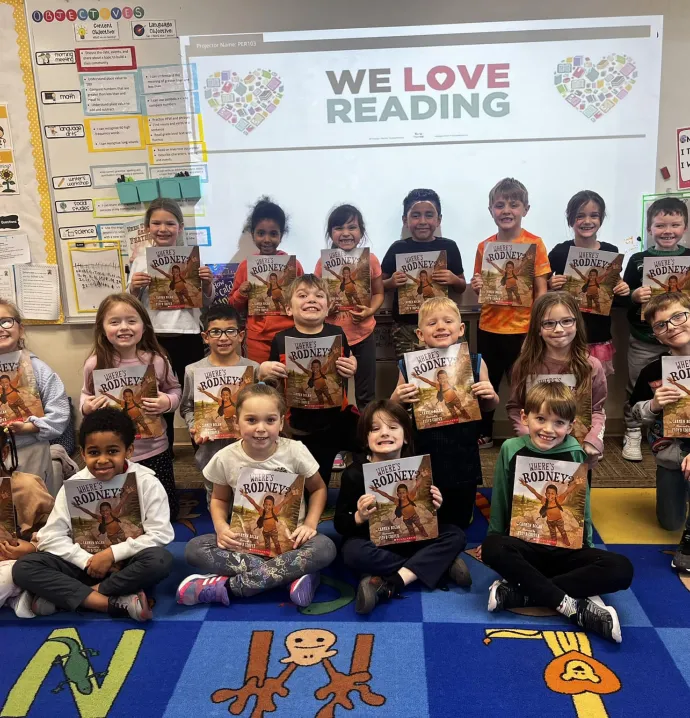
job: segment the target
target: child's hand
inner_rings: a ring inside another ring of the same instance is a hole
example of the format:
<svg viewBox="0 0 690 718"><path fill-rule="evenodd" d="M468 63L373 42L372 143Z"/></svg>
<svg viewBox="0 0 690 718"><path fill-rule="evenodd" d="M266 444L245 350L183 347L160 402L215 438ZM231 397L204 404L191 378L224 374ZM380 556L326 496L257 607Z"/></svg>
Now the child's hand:
<svg viewBox="0 0 690 718"><path fill-rule="evenodd" d="M110 547L90 557L88 561L87 560L86 570L89 576L99 579L104 578L114 563L114 556L111 548Z"/></svg>
<svg viewBox="0 0 690 718"><path fill-rule="evenodd" d="M333 316L339 312L339 303L336 297L330 300L328 308L328 316Z"/></svg>
<svg viewBox="0 0 690 718"><path fill-rule="evenodd" d="M450 285L457 281L457 277L454 273L447 269L444 270L440 269L434 271L431 278L433 282L443 285Z"/></svg>
<svg viewBox="0 0 690 718"><path fill-rule="evenodd" d="M357 367L357 361L354 355L347 357L340 357L336 360L335 364L338 374L345 378L349 378L355 375Z"/></svg>
<svg viewBox="0 0 690 718"><path fill-rule="evenodd" d="M475 557L478 561L482 561L482 546L481 544L476 547L475 553Z"/></svg>
<svg viewBox="0 0 690 718"><path fill-rule="evenodd" d="M652 290L650 286L643 286L638 288L632 293L631 297L632 301L636 303L641 304L648 302L651 298L652 294Z"/></svg>
<svg viewBox="0 0 690 718"><path fill-rule="evenodd" d="M471 387L472 394L478 399L493 399L497 396L493 386L489 380L485 380L474 383Z"/></svg>
<svg viewBox="0 0 690 718"><path fill-rule="evenodd" d="M226 523L220 530L216 529L217 539L217 546L222 549L237 551L242 551L242 545L237 540L237 534L230 529L230 525Z"/></svg>
<svg viewBox="0 0 690 718"><path fill-rule="evenodd" d="M630 288L628 284L621 279L614 287L613 290L614 295L621 296L628 296L630 293Z"/></svg>
<svg viewBox="0 0 690 718"><path fill-rule="evenodd" d="M690 455L686 455L682 461L681 466L681 470L683 474L686 481L690 480Z"/></svg>
<svg viewBox="0 0 690 718"><path fill-rule="evenodd" d="M359 524L367 523L376 511L376 498L371 494L364 494L358 499L357 508L355 515L355 522Z"/></svg>
<svg viewBox="0 0 690 718"><path fill-rule="evenodd" d="M440 509L443 502L443 498L441 493L438 487L433 484L430 488L430 492L432 499L432 504L436 510Z"/></svg>
<svg viewBox="0 0 690 718"><path fill-rule="evenodd" d="M566 275L553 274L548 281L548 285L549 289L556 291L561 289L566 284L567 280Z"/></svg>
<svg viewBox="0 0 690 718"><path fill-rule="evenodd" d="M527 483L525 479L518 479L519 483L524 486L527 486Z"/></svg>
<svg viewBox="0 0 690 718"><path fill-rule="evenodd" d="M271 361L267 361L260 364L259 377L261 380L270 379L283 379L287 378L287 369L285 365L280 362Z"/></svg>
<svg viewBox="0 0 690 718"><path fill-rule="evenodd" d="M13 434L18 435L33 433L37 433L38 431L37 427L31 422L26 422L20 420L16 421L12 421L6 424L7 429Z"/></svg>
<svg viewBox="0 0 690 718"><path fill-rule="evenodd" d="M589 458L592 458L601 456L600 452L590 443L585 441L583 444L583 449Z"/></svg>
<svg viewBox="0 0 690 718"><path fill-rule="evenodd" d="M95 411L108 405L108 398L102 395L98 396L94 396L87 398L82 406L82 413L85 415L89 414Z"/></svg>
<svg viewBox="0 0 690 718"><path fill-rule="evenodd" d="M416 385L409 383L402 383L397 386L390 399L399 403L415 403L419 401L419 390Z"/></svg>
<svg viewBox="0 0 690 718"><path fill-rule="evenodd" d="M164 394L160 394L154 398L142 398L142 404L146 413L156 415L171 411L171 403L169 397Z"/></svg>
<svg viewBox="0 0 690 718"><path fill-rule="evenodd" d="M650 409L655 413L660 413L663 409L663 408L680 400L684 395L679 388L672 385L662 385L656 389L653 399L650 402Z"/></svg>
<svg viewBox="0 0 690 718"><path fill-rule="evenodd" d="M197 431L194 427L188 431L192 439L197 445L201 445L210 441L210 438L206 436L197 436Z"/></svg>
<svg viewBox="0 0 690 718"><path fill-rule="evenodd" d="M483 286L483 280L481 274L475 274L470 281L470 285L473 290L478 294Z"/></svg>
<svg viewBox="0 0 690 718"><path fill-rule="evenodd" d="M359 323L370 317L375 313L373 309L369 307L362 305L357 305L357 308L349 310L351 316L354 323Z"/></svg>
<svg viewBox="0 0 690 718"><path fill-rule="evenodd" d="M149 286L152 280L151 276L145 272L137 272L132 275L130 282L130 286L134 289L139 290Z"/></svg>
<svg viewBox="0 0 690 718"><path fill-rule="evenodd" d="M19 539L13 539L0 542L0 560L16 560L25 555L36 551L35 545L27 541Z"/></svg>
<svg viewBox="0 0 690 718"><path fill-rule="evenodd" d="M315 536L317 533L316 529L310 527L305 524L301 524L287 537L293 541L293 549L296 549Z"/></svg>
<svg viewBox="0 0 690 718"><path fill-rule="evenodd" d="M244 281L240 286L238 290L241 295L245 297L248 297L250 293L251 289L251 283L248 281Z"/></svg>
<svg viewBox="0 0 690 718"><path fill-rule="evenodd" d="M398 287L402 286L406 284L408 280L407 276L403 272L399 271L395 271L391 276L391 280L394 286Z"/></svg>
<svg viewBox="0 0 690 718"><path fill-rule="evenodd" d="M203 284L208 286L212 283L213 279L213 274L210 268L206 266L200 266L199 271L199 276Z"/></svg>

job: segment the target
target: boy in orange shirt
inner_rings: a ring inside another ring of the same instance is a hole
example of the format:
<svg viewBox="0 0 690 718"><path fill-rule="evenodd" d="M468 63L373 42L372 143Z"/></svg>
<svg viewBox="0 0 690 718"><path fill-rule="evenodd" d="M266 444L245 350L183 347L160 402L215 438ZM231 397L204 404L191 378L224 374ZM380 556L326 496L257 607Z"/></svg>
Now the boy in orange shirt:
<svg viewBox="0 0 690 718"><path fill-rule="evenodd" d="M483 284L481 269L486 245L491 242L532 243L537 245L533 289L534 300L548 290L547 280L551 271L545 246L541 238L522 229L522 220L529 210L528 191L522 183L512 178L505 178L494 186L489 195L489 210L499 231L479 244L475 258L474 275L471 281L472 289L479 294ZM520 351L529 326L531 307L488 305L482 305L478 334L478 351L487 363L490 382L498 393L503 374L507 376ZM482 413L482 423L478 440L480 448L490 448L493 444L493 411Z"/></svg>

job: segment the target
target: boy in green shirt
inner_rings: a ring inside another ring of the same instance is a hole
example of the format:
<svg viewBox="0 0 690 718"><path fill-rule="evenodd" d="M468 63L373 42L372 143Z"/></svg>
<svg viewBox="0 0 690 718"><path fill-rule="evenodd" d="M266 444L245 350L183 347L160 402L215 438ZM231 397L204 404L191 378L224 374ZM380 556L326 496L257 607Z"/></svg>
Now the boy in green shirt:
<svg viewBox="0 0 690 718"><path fill-rule="evenodd" d="M571 389L560 383L536 383L527 394L521 417L530 434L504 441L495 468L490 524L479 554L484 563L505 578L493 582L489 595L488 610L492 611L529 606L544 606L554 609L582 628L618 643L622 640L619 620L615 609L603 604L597 595L627 589L632 582L633 568L627 557L593 547L589 487L586 483L583 548L577 549L563 548L533 543L509 536L516 458L520 456L583 463L588 459L577 441L570 435L576 414L576 403Z"/></svg>

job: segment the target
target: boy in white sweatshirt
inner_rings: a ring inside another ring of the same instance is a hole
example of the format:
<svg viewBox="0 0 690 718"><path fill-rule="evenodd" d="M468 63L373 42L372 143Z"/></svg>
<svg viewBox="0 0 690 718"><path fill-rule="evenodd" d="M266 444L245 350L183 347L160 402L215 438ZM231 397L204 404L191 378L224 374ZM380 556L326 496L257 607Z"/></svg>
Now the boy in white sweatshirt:
<svg viewBox="0 0 690 718"><path fill-rule="evenodd" d="M108 614L112 617L128 617L138 621L147 621L153 616L144 590L157 584L169 574L173 557L163 547L174 539L165 490L150 469L128 461L133 451L135 428L130 418L118 409L104 408L85 416L80 428L79 443L86 467L68 481L91 479L96 482L107 482L124 474L135 473L144 534L136 538L128 538L93 555L73 541L70 513L64 484L57 495L54 508L45 526L38 534L38 552L25 555L13 566L13 580L17 586L35 595L31 610L37 615L50 615L58 609L73 611L81 608ZM115 563L120 565L119 570L112 571Z"/></svg>

